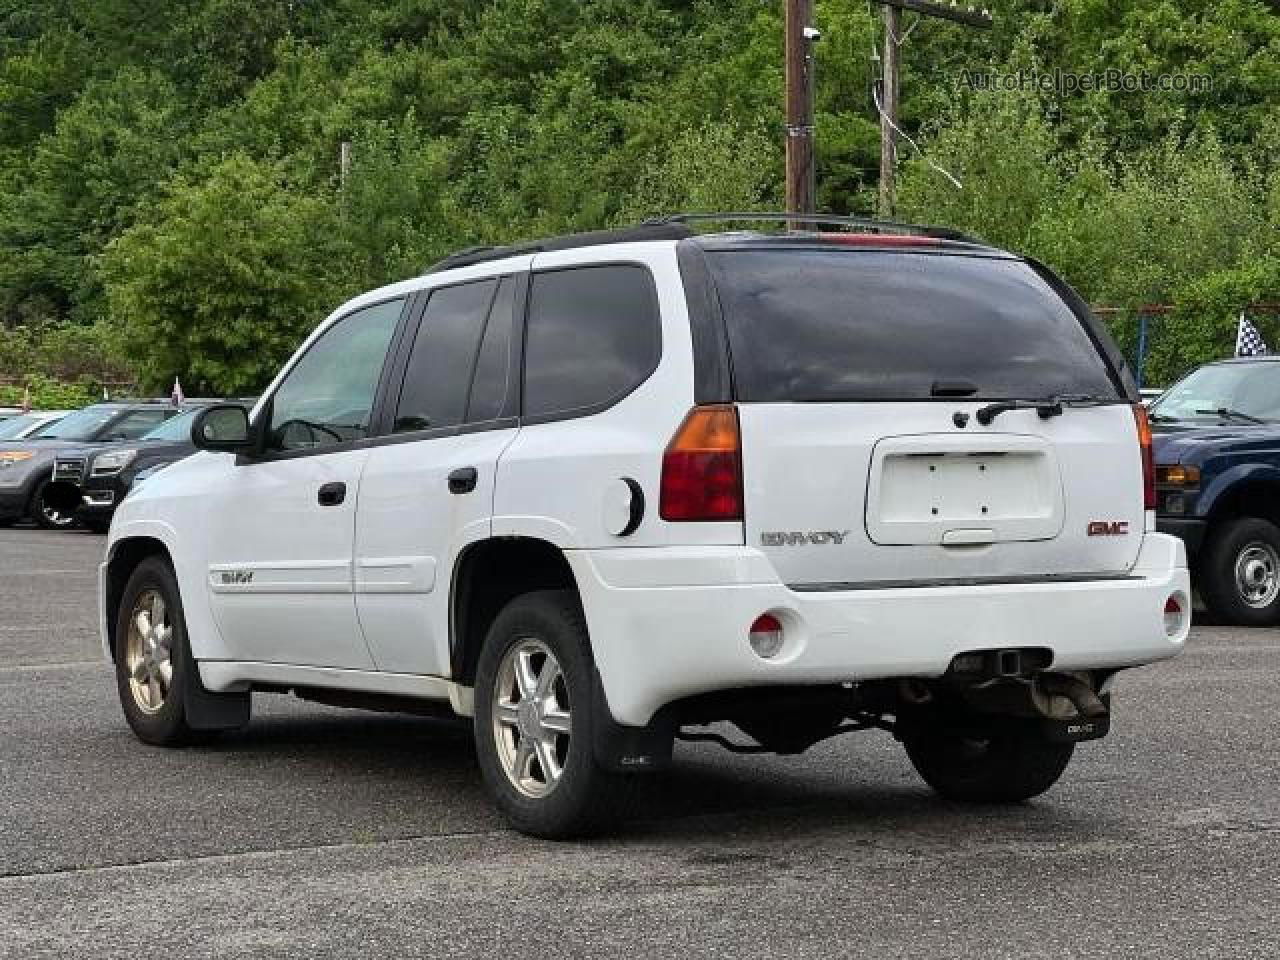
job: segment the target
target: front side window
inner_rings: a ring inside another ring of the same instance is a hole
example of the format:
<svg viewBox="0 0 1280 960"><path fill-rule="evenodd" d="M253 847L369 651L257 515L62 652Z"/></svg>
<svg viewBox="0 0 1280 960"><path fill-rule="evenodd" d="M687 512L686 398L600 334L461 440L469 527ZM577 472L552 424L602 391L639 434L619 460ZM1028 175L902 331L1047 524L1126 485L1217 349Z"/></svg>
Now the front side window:
<svg viewBox="0 0 1280 960"><path fill-rule="evenodd" d="M394 432L408 432L456 426L463 422L468 398L468 390L480 340L498 285L497 280L485 280L436 289L431 295L416 333L394 419Z"/></svg>
<svg viewBox="0 0 1280 960"><path fill-rule="evenodd" d="M144 435L140 439L151 441L170 441L189 440L193 421L202 408L197 407L186 411L170 418Z"/></svg>
<svg viewBox="0 0 1280 960"><path fill-rule="evenodd" d="M126 415L108 429L106 439L115 440L130 440L137 439L150 432L164 422L169 415L166 410L137 410Z"/></svg>
<svg viewBox="0 0 1280 960"><path fill-rule="evenodd" d="M555 416L597 410L624 397L647 378L657 366L661 348L661 333L655 286L647 269L638 265L602 265L535 273L531 285L526 344L524 412L526 416Z"/></svg>
<svg viewBox="0 0 1280 960"><path fill-rule="evenodd" d="M282 382L272 398L268 448L285 451L320 448L368 437L376 390L392 337L404 303L401 298L361 309L340 320L315 341Z"/></svg>

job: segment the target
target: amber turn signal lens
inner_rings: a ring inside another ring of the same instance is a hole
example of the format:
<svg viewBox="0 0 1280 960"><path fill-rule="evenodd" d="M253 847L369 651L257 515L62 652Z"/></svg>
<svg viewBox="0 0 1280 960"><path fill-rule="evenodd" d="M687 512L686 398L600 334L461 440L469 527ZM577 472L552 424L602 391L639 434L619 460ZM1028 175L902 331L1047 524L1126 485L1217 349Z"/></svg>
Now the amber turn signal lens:
<svg viewBox="0 0 1280 960"><path fill-rule="evenodd" d="M1156 465L1156 481L1158 485L1185 488L1199 487L1201 477L1199 468L1194 466L1180 465Z"/></svg>

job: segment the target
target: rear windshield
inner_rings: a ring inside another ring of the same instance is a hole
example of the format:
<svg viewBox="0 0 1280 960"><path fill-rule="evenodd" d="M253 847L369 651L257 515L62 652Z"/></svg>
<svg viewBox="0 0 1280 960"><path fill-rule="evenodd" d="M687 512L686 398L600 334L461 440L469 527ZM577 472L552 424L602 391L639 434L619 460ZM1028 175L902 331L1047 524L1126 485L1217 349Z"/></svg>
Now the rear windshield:
<svg viewBox="0 0 1280 960"><path fill-rule="evenodd" d="M737 399L749 402L891 400L918 400L975 389L966 395L975 399L1010 399L1082 394L1102 400L1120 399L1107 368L1078 318L1033 269L1021 261L970 256L896 252L767 249L712 252L708 254L728 328Z"/></svg>

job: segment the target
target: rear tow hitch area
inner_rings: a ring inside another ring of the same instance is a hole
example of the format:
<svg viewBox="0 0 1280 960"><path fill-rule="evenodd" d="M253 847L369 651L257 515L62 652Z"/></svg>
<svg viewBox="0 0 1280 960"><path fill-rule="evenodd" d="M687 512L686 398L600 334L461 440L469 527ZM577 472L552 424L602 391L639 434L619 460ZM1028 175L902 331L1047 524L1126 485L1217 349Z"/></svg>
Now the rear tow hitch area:
<svg viewBox="0 0 1280 960"><path fill-rule="evenodd" d="M942 681L975 713L1012 716L1035 721L1044 739L1054 742L1079 742L1104 737L1110 730L1109 696L1097 694L1093 675L1085 672L1055 672L1047 669L1052 660L1051 651L1040 648L1020 648L971 652L956 656Z"/></svg>

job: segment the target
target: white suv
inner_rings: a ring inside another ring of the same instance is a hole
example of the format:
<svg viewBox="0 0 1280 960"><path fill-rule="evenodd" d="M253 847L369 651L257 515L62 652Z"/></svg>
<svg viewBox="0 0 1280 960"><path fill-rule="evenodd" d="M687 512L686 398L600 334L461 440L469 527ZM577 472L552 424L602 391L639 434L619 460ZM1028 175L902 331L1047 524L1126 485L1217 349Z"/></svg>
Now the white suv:
<svg viewBox="0 0 1280 960"><path fill-rule="evenodd" d="M858 220L810 231L699 234L675 217L636 228L457 255L420 277L357 297L320 324L253 408L213 406L196 418L192 438L204 450L137 487L116 513L100 578L103 638L129 725L147 743L185 744L248 722L251 692L288 692L327 704L471 716L484 778L497 804L519 830L559 838L605 823L634 774L668 763L674 738L711 739L738 750L794 753L838 732L875 727L893 732L926 782L951 799L1018 801L1046 791L1063 773L1077 742L1106 734L1115 673L1178 654L1190 630L1190 587L1181 541L1155 532L1146 416L1116 348L1076 295L1041 265L944 231ZM697 732L688 728L723 722L738 729Z"/></svg>

